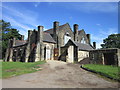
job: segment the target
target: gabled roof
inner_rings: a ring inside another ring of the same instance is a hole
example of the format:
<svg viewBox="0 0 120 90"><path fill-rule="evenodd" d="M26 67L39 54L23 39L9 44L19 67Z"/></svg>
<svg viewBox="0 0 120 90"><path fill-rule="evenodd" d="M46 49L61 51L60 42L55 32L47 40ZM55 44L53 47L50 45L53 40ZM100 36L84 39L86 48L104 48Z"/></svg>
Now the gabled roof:
<svg viewBox="0 0 120 90"><path fill-rule="evenodd" d="M86 44L75 42L77 45L79 50L93 50L93 48L88 44Z"/></svg>
<svg viewBox="0 0 120 90"><path fill-rule="evenodd" d="M56 43L50 34L46 32L44 32L43 35L43 42Z"/></svg>
<svg viewBox="0 0 120 90"><path fill-rule="evenodd" d="M82 29L83 30L78 30L78 34L79 34L83 32L85 33L86 32Z"/></svg>
<svg viewBox="0 0 120 90"><path fill-rule="evenodd" d="M53 34L53 28L49 29L43 32L49 32L47 33ZM64 24L59 26L59 30L61 30L64 26L68 24L69 23Z"/></svg>
<svg viewBox="0 0 120 90"><path fill-rule="evenodd" d="M77 46L79 50L94 50L89 44L85 44L76 42L70 39L69 40L66 45L64 46L69 45L68 43L71 42L76 46Z"/></svg>
<svg viewBox="0 0 120 90"><path fill-rule="evenodd" d="M15 46L18 46L26 44L28 42L25 40L16 40L15 42Z"/></svg>
<svg viewBox="0 0 120 90"><path fill-rule="evenodd" d="M43 42L56 43L50 34L46 32L44 32L43 35ZM15 47L18 46L24 45L27 44L27 40L16 40L15 43Z"/></svg>

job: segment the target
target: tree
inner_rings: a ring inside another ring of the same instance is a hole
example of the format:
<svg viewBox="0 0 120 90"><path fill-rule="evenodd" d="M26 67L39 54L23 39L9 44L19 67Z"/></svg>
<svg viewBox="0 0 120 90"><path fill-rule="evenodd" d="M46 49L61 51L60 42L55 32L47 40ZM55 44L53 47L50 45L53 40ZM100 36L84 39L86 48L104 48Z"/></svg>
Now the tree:
<svg viewBox="0 0 120 90"><path fill-rule="evenodd" d="M101 44L102 48L120 48L120 34L112 34L107 37L109 38L104 39L103 42L105 44Z"/></svg>
<svg viewBox="0 0 120 90"><path fill-rule="evenodd" d="M2 40L2 57L3 59L5 57L5 53L8 46L8 41L9 39L14 37L19 40L21 35L20 35L18 30L11 27L11 26L10 22L5 22L4 20L0 20L0 27L2 27L2 31L1 34L2 32L2 37L0 37L1 41ZM1 39L1 38L2 38L2 39Z"/></svg>

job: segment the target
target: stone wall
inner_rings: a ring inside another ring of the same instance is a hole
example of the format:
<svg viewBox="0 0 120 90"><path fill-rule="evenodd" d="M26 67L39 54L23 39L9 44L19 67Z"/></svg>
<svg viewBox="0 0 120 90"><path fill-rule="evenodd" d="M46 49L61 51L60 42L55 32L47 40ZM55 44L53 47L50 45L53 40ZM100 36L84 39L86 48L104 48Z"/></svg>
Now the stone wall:
<svg viewBox="0 0 120 90"><path fill-rule="evenodd" d="M120 49L114 48L110 48L108 49L104 49L94 50L90 51L89 55L90 57L90 62L93 64L98 64L109 65L113 65L120 66Z"/></svg>
<svg viewBox="0 0 120 90"><path fill-rule="evenodd" d="M95 64L103 64L104 63L103 59L104 61L103 54L102 53L95 51L97 52L91 52L89 53L90 63Z"/></svg>
<svg viewBox="0 0 120 90"><path fill-rule="evenodd" d="M120 66L120 50L119 48L117 53L118 59L118 66Z"/></svg>
<svg viewBox="0 0 120 90"><path fill-rule="evenodd" d="M69 46L68 49L68 54L66 58L66 62L70 63L74 63L74 46Z"/></svg>
<svg viewBox="0 0 120 90"><path fill-rule="evenodd" d="M25 62L25 56L26 44L25 45L17 46L18 47L13 47L13 52L12 61L17 62L15 61L20 62Z"/></svg>
<svg viewBox="0 0 120 90"><path fill-rule="evenodd" d="M65 26L61 28L62 29L58 31L58 38L60 47L64 46L65 45L64 42L64 36L66 33L70 33L68 34L70 35L72 40L74 39L74 35L71 28L70 28L69 24L66 24Z"/></svg>
<svg viewBox="0 0 120 90"><path fill-rule="evenodd" d="M78 62L79 62L84 59L89 57L89 52L87 51L78 51Z"/></svg>
<svg viewBox="0 0 120 90"><path fill-rule="evenodd" d="M44 46L44 60L54 60L54 44L53 43L49 43L43 42Z"/></svg>
<svg viewBox="0 0 120 90"><path fill-rule="evenodd" d="M90 44L88 39L84 30L83 31L82 29L78 35L78 42L79 42L83 43L81 42L84 37L84 40L86 44Z"/></svg>

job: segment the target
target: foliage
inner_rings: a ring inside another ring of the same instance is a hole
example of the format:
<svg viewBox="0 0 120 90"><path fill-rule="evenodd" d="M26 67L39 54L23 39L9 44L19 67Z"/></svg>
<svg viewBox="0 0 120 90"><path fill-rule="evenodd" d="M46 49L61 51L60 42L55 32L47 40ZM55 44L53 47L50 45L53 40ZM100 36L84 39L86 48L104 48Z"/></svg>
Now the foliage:
<svg viewBox="0 0 120 90"><path fill-rule="evenodd" d="M2 62L2 78L6 78L19 75L27 73L31 73L39 70L37 69L41 67L38 65L43 64L46 62L44 61L39 61L37 62L31 62L27 63L19 62Z"/></svg>
<svg viewBox="0 0 120 90"><path fill-rule="evenodd" d="M107 65L103 65L91 64L87 64L82 67L84 67L91 70L105 74L115 79L120 80L120 75L119 77L120 74L119 69L120 71L120 67L113 66Z"/></svg>
<svg viewBox="0 0 120 90"><path fill-rule="evenodd" d="M112 34L107 37L109 38L104 39L103 42L105 44L101 44L102 48L120 48L120 34Z"/></svg>
<svg viewBox="0 0 120 90"><path fill-rule="evenodd" d="M3 59L5 57L5 53L8 46L8 40L11 38L15 37L16 39L20 39L20 36L22 35L20 35L18 30L11 27L11 26L10 22L5 22L4 20L0 20L0 27L2 27L2 32L1 30L2 36L1 38L0 36L1 41L2 39L2 44L1 42L0 46L2 46L2 51Z"/></svg>

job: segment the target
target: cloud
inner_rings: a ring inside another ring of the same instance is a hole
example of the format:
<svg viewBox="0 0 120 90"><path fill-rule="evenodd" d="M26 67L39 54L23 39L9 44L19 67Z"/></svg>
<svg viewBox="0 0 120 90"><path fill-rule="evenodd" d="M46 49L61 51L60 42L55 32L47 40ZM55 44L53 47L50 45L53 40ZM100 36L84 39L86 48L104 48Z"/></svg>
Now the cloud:
<svg viewBox="0 0 120 90"><path fill-rule="evenodd" d="M118 29L116 28L109 28L106 30L100 29L99 32L102 36L107 36L113 34L117 34Z"/></svg>
<svg viewBox="0 0 120 90"><path fill-rule="evenodd" d="M40 2L35 2L34 6L37 7L39 6Z"/></svg>
<svg viewBox="0 0 120 90"><path fill-rule="evenodd" d="M101 24L96 24L97 26L101 26Z"/></svg>
<svg viewBox="0 0 120 90"><path fill-rule="evenodd" d="M14 17L15 18L16 17L18 21L19 19L19 23L20 22L27 24L26 23L32 26L34 26L38 24L37 19L38 16L37 13L36 13L32 11L27 10L21 11L16 9L10 8L12 7L2 6L4 10L5 8L4 14L5 12L7 16L7 14ZM34 19L33 17L34 14ZM23 22L23 21L24 21L25 22Z"/></svg>
<svg viewBox="0 0 120 90"><path fill-rule="evenodd" d="M3 17L6 19L6 20L11 22L13 24L11 25L17 26L18 31L19 29L20 34L24 35L23 34L25 35L25 40L27 37L27 32L29 29L30 31L32 27L27 27L29 26L24 25L21 23L19 23L14 19L10 17L6 16Z"/></svg>
<svg viewBox="0 0 120 90"><path fill-rule="evenodd" d="M27 37L27 33L26 35L27 31L27 30L31 29L29 30L36 28L39 24L41 22L38 22L38 14L33 11L28 10L24 9L23 11L17 10L15 7L14 9L11 7L6 6L2 6L3 10L2 8L3 12L3 19L5 19L5 20L10 22L13 26L13 28L16 28L17 26L17 30L19 27L20 31L20 34L24 34L25 36L26 39ZM33 17L34 14L34 19Z"/></svg>
<svg viewBox="0 0 120 90"><path fill-rule="evenodd" d="M26 30L30 29L31 28L27 26L17 22L16 20L10 17L4 16L3 17L9 21L16 26L18 26Z"/></svg>
<svg viewBox="0 0 120 90"><path fill-rule="evenodd" d="M117 12L118 10L118 6L117 2L115 3L101 2L86 2L84 4L83 2L79 3L75 4L77 3L73 4L72 3L70 7L68 6L64 6L69 9L73 9L87 13L93 13L97 12L110 13Z"/></svg>
<svg viewBox="0 0 120 90"><path fill-rule="evenodd" d="M117 28L108 28L107 30L101 29L98 30L98 34L91 34L91 37L92 41L96 41L96 46L97 48L101 48L101 44L103 44L103 39L107 38L108 36L112 34L116 34L117 32Z"/></svg>

